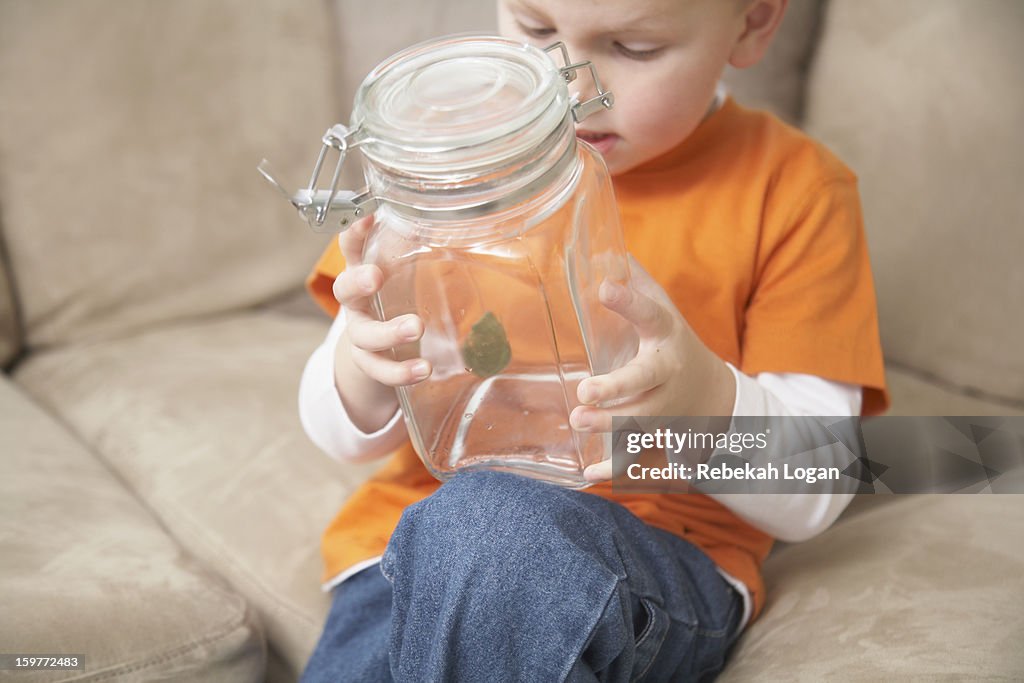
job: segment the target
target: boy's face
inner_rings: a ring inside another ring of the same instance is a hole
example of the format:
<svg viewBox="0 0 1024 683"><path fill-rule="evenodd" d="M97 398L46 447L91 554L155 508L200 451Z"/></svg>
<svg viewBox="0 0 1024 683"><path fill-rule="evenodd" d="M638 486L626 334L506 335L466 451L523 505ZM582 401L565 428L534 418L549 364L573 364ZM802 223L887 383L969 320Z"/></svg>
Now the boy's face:
<svg viewBox="0 0 1024 683"><path fill-rule="evenodd" d="M499 25L502 35L543 47L560 40L565 43L574 62L589 60L595 64L603 86L615 95L615 107L594 114L577 126L577 135L595 146L602 154L613 175L623 173L672 149L690 135L707 114L720 76L745 26L743 4L732 0L499 0ZM588 71L581 70L570 88L579 88L581 100L594 96L595 90Z"/></svg>

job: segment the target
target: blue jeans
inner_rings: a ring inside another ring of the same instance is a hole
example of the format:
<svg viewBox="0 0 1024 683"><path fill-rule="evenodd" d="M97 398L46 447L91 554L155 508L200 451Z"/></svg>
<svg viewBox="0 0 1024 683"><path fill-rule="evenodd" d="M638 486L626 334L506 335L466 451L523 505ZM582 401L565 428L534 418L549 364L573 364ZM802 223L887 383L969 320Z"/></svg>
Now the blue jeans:
<svg viewBox="0 0 1024 683"><path fill-rule="evenodd" d="M324 631L302 677L303 682L462 681L681 681L713 679L736 637L743 606L741 596L719 575L713 562L690 542L647 525L622 506L603 498L506 473L481 471L458 474L427 498L406 509L378 567L369 567L339 586Z"/></svg>

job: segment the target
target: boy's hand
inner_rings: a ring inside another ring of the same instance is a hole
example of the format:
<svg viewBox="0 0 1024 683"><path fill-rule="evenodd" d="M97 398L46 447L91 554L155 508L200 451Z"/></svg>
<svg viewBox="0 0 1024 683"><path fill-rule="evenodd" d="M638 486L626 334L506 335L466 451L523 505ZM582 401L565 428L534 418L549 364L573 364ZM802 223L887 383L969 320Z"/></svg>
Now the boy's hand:
<svg viewBox="0 0 1024 683"><path fill-rule="evenodd" d="M723 361L704 345L664 291L636 261L631 259L632 289L606 280L598 291L601 302L633 324L640 336L637 356L624 366L607 374L584 379L578 386L577 396L582 405L574 409L570 417L572 427L583 432L609 432L612 428L612 416L646 416L691 415L702 416L731 415L735 397L735 379ZM612 462L607 460L587 468L584 474L588 481L595 482L612 478ZM612 402L615 407L601 408Z"/></svg>
<svg viewBox="0 0 1024 683"><path fill-rule="evenodd" d="M399 405L394 387L414 384L427 378L431 372L430 363L421 357L397 362L389 353L390 348L419 340L425 330L422 320L415 314L404 315L384 322L377 321L371 310L371 299L383 285L383 273L376 265L362 263L363 248L372 225L372 217L368 216L356 222L339 236L339 245L347 266L337 277L333 286L334 296L345 309L348 317L345 329L335 349L335 385L348 414L354 425L366 433L378 430L393 416Z"/></svg>

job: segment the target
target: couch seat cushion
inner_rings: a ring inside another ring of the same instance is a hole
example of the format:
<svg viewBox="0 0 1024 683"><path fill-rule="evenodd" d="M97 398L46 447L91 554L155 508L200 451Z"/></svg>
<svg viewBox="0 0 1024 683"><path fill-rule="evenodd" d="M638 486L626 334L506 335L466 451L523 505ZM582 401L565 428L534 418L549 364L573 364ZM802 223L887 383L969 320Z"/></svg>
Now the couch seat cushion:
<svg viewBox="0 0 1024 683"><path fill-rule="evenodd" d="M1024 495L987 495L874 496L858 502L828 531L806 543L783 547L768 559L765 575L769 599L764 614L742 638L721 681L764 680L858 680L1013 679L1024 670L1024 658L1019 645L1024 636L1024 616L1019 608L1024 582Z"/></svg>
<svg viewBox="0 0 1024 683"><path fill-rule="evenodd" d="M327 320L264 311L165 328L118 340L34 354L18 368L14 377L41 402L50 407L121 476L183 546L224 577L258 609L271 648L297 672L316 643L330 599L320 589L319 536L335 512L373 466L344 467L327 459L306 438L297 416L297 387L305 360L326 333Z"/></svg>
<svg viewBox="0 0 1024 683"><path fill-rule="evenodd" d="M122 680L255 681L262 675L265 657L262 638L255 615L240 596L226 588L221 580L204 571L162 530L156 520L92 453L5 377L0 377L0 425L4 470L0 483L0 589L3 599L0 638L5 653L84 654L85 670L62 673L61 680L97 679ZM37 671L15 674L16 681L54 680L54 672Z"/></svg>

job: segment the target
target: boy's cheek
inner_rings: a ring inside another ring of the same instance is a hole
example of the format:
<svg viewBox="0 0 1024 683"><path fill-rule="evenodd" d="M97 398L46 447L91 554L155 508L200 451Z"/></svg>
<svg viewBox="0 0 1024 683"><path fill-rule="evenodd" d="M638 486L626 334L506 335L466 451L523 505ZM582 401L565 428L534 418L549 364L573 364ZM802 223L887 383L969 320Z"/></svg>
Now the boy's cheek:
<svg viewBox="0 0 1024 683"><path fill-rule="evenodd" d="M632 88L621 96L616 92L616 106L622 124L624 137L632 137L635 143L645 142L670 149L684 140L702 121L714 97L716 83L711 83L702 87L692 88L666 87L662 84L640 90Z"/></svg>
<svg viewBox="0 0 1024 683"><path fill-rule="evenodd" d="M649 146L665 146L669 148L684 138L687 126L683 125L683 117L678 105L647 92L644 96L631 97L627 94L625 101L617 94L617 106L622 102L621 108L616 112L620 125L619 135L636 145Z"/></svg>

